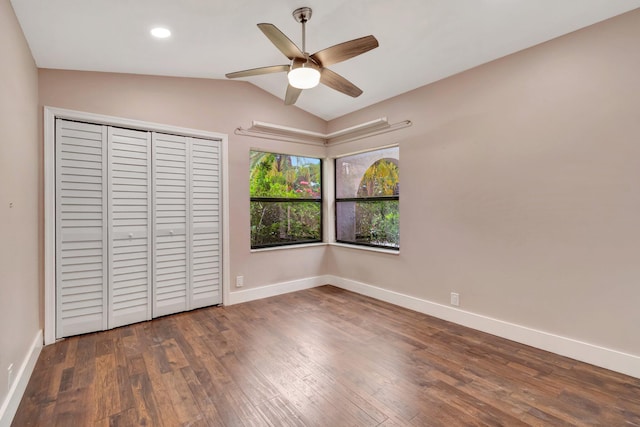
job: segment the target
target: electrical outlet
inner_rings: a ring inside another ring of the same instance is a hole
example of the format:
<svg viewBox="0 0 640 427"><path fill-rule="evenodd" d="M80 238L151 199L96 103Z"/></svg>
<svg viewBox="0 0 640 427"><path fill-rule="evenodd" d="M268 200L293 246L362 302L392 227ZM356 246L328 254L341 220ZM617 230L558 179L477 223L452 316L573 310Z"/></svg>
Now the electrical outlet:
<svg viewBox="0 0 640 427"><path fill-rule="evenodd" d="M242 276L237 276L236 279L236 287L242 287L244 284L244 277Z"/></svg>
<svg viewBox="0 0 640 427"><path fill-rule="evenodd" d="M453 306L459 306L460 298L459 294L454 292L451 292L450 300L450 304Z"/></svg>
<svg viewBox="0 0 640 427"><path fill-rule="evenodd" d="M7 369L8 373L8 378L7 391L10 390L13 382L13 364L10 364Z"/></svg>

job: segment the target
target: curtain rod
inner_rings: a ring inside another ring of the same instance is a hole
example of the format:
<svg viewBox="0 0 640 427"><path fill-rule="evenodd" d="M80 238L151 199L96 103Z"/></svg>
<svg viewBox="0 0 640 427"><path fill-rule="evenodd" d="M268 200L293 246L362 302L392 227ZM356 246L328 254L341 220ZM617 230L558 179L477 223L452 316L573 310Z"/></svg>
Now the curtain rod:
<svg viewBox="0 0 640 427"><path fill-rule="evenodd" d="M336 145L405 128L412 125L411 120L406 120L392 124L388 123L386 116L378 119L367 122L337 131L327 134L275 124L257 121L253 121L251 127L247 129L239 127L233 132L237 135L249 136L254 137L315 145Z"/></svg>

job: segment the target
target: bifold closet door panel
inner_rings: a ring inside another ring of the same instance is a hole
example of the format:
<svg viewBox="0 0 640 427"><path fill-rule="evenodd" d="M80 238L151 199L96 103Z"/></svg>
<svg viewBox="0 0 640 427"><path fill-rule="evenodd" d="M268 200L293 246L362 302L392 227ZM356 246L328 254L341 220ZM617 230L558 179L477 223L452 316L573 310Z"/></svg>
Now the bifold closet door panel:
<svg viewBox="0 0 640 427"><path fill-rule="evenodd" d="M153 133L153 171L154 205L153 219L154 239L153 247L154 251L153 317L161 316L187 310L190 290L190 280L188 268L189 254L188 234L189 204L189 158L187 137Z"/></svg>
<svg viewBox="0 0 640 427"><path fill-rule="evenodd" d="M109 159L108 181L109 185L109 286L108 290L109 310L109 328L115 327L151 319L152 283L151 258L152 244L151 233L152 210L151 190L151 132L108 127Z"/></svg>
<svg viewBox="0 0 640 427"><path fill-rule="evenodd" d="M221 303L220 170L220 141L209 140L56 119L56 334L58 338L112 328L182 311Z"/></svg>
<svg viewBox="0 0 640 427"><path fill-rule="evenodd" d="M56 164L56 338L107 329L107 241L107 131L106 126L73 122L57 119L55 142Z"/></svg>
<svg viewBox="0 0 640 427"><path fill-rule="evenodd" d="M190 138L189 142L191 147L191 225L190 229L191 245L191 258L190 267L192 287L190 303L190 309L218 304L222 303L221 292L221 242L219 226L220 222L220 142Z"/></svg>

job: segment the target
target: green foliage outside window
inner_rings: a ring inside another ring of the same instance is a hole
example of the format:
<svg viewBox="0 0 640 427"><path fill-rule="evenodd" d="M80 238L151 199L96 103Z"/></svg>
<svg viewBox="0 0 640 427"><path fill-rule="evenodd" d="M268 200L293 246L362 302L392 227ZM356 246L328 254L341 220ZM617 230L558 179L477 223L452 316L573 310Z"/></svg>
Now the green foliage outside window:
<svg viewBox="0 0 640 427"><path fill-rule="evenodd" d="M251 201L251 247L256 248L288 244L321 241L321 163L320 159L265 152L251 151L250 191Z"/></svg>
<svg viewBox="0 0 640 427"><path fill-rule="evenodd" d="M356 204L356 240L383 246L399 247L399 204L397 200L382 201L360 202ZM396 164L388 160L382 159L370 166L365 172L358 190L357 197L370 197L399 196L399 170Z"/></svg>
<svg viewBox="0 0 640 427"><path fill-rule="evenodd" d="M395 196L399 196L399 172L398 165L389 160L381 159L369 167L365 172L358 190L357 197Z"/></svg>
<svg viewBox="0 0 640 427"><path fill-rule="evenodd" d="M391 200L387 201L356 202L356 226L355 241L380 246L395 248L399 247L399 204L397 200Z"/></svg>

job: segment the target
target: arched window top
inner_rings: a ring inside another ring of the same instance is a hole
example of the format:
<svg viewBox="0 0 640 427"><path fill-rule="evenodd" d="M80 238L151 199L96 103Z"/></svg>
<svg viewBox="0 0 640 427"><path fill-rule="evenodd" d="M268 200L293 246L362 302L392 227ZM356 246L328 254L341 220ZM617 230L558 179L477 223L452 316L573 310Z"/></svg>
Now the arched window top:
<svg viewBox="0 0 640 427"><path fill-rule="evenodd" d="M398 159L385 158L376 161L370 166L365 171L360 182L356 197L371 197L394 196L399 195L399 176Z"/></svg>
<svg viewBox="0 0 640 427"><path fill-rule="evenodd" d="M366 173L375 175L385 169L391 169L390 163L395 165L395 173L399 190L399 175L398 171L399 153L399 148L396 146L347 156L336 159L336 198L345 198L362 197L361 192L361 185L367 183ZM377 166L383 164L381 170L377 170ZM397 195L397 192L391 195Z"/></svg>

